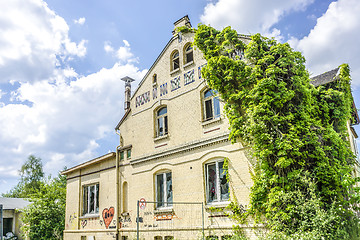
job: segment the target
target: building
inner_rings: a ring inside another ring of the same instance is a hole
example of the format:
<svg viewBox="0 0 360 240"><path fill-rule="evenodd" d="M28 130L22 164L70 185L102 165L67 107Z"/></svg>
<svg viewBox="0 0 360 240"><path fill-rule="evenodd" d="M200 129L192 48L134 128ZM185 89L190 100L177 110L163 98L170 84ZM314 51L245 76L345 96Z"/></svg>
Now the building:
<svg viewBox="0 0 360 240"><path fill-rule="evenodd" d="M133 79L126 77L122 79L125 83L125 113L115 129L119 135L120 143L116 151L78 165L63 172L67 177L66 227L64 233L64 239L136 239L138 234L139 239L202 239L203 235L208 239L227 239L232 232L234 222L227 217L225 207L230 203L230 198L245 208L249 201L249 195L252 184L250 172L253 164L248 155L248 150L239 143L231 144L229 140L229 123L222 110L223 104L214 91L210 89L201 75L201 69L206 63L201 52L192 46L193 33L177 33L176 28L184 26L192 27L187 15L174 23L174 34L131 96L131 83ZM249 226L243 226L249 236L255 236ZM231 177L228 182L225 175L226 165ZM246 43L250 40L248 36L239 36Z"/></svg>
<svg viewBox="0 0 360 240"><path fill-rule="evenodd" d="M20 240L24 239L22 237L20 228L22 224L21 217L21 209L25 208L26 207L30 204L30 202L25 200L26 199L18 198L6 198L0 197L0 205L2 205L3 211L2 219L3 227L3 235L6 236L6 234L10 232L14 234Z"/></svg>

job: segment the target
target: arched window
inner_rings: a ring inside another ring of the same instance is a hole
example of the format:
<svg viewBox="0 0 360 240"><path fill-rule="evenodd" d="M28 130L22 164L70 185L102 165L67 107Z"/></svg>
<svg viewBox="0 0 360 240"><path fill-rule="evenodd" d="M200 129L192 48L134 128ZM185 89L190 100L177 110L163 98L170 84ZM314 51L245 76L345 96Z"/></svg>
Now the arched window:
<svg viewBox="0 0 360 240"><path fill-rule="evenodd" d="M168 122L167 111L167 107L161 107L156 113L156 137L158 137L163 136L168 134Z"/></svg>
<svg viewBox="0 0 360 240"><path fill-rule="evenodd" d="M184 57L185 63L186 64L193 62L193 48L191 44L187 44L184 49L184 53L185 53Z"/></svg>
<svg viewBox="0 0 360 240"><path fill-rule="evenodd" d="M128 183L126 182L123 183L123 190L122 188L123 195L122 193L123 201L122 203L123 213L128 212Z"/></svg>
<svg viewBox="0 0 360 240"><path fill-rule="evenodd" d="M216 90L209 89L203 92L203 101L204 117L204 121L206 121L218 118L220 117L220 105L219 98L216 96L217 92Z"/></svg>
<svg viewBox="0 0 360 240"><path fill-rule="evenodd" d="M179 53L178 51L174 51L172 55L171 56L171 69L172 71L176 70L180 68Z"/></svg>
<svg viewBox="0 0 360 240"><path fill-rule="evenodd" d="M154 74L153 77L153 86L157 84L157 74Z"/></svg>

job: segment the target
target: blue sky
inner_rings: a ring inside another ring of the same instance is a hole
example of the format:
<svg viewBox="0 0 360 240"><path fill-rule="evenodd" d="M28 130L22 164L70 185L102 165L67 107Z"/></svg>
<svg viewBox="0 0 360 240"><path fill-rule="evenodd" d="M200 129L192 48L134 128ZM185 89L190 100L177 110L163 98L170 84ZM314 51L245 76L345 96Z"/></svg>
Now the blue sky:
<svg viewBox="0 0 360 240"><path fill-rule="evenodd" d="M184 0L180 1L166 0L144 1L105 0L101 1L89 0L0 0L0 125L0 193L8 192L19 180L18 171L31 153L43 159L45 173L54 175L65 166L70 167L115 150L119 141L114 129L123 113L123 99L124 85L120 78L130 76L135 79L134 89L170 38L174 22L187 14L195 28L200 21L220 29L230 25L240 33L249 34L258 33L275 38L282 42L289 42L293 48L303 53L306 58L309 72L315 75L334 68L343 63L349 63L352 71L354 102L360 107L360 63L358 59L360 52L358 45L360 41L360 4L359 0L275 0L271 1L259 0Z"/></svg>

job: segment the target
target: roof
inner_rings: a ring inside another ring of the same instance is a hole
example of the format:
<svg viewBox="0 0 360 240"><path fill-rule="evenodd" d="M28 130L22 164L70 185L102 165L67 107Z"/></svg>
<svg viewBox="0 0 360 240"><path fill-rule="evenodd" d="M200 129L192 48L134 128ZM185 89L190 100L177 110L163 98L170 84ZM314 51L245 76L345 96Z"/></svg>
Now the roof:
<svg viewBox="0 0 360 240"><path fill-rule="evenodd" d="M3 209L6 210L20 209L24 208L30 204L31 202L28 201L22 198L8 198L0 197L0 205L1 203L3 205Z"/></svg>
<svg viewBox="0 0 360 240"><path fill-rule="evenodd" d="M61 172L62 175L66 175L74 171L84 168L93 164L97 163L115 156L116 155L115 152L111 152L109 153L104 155L88 161L81 164L75 166L71 168Z"/></svg>
<svg viewBox="0 0 360 240"><path fill-rule="evenodd" d="M334 81L338 79L337 78L339 74L339 67L324 73L316 76L312 78L311 79L310 83L314 86L316 87L321 85L325 85L326 84Z"/></svg>
<svg viewBox="0 0 360 240"><path fill-rule="evenodd" d="M331 70L324 73L311 78L310 84L311 84L316 87L320 86L321 85L325 85L329 83L333 82L339 79L340 67ZM353 101L353 114L352 112L353 117L352 121L352 125L356 125L360 123L359 115L358 114L355 104L354 99Z"/></svg>
<svg viewBox="0 0 360 240"><path fill-rule="evenodd" d="M131 107L130 109L129 107L119 122L115 128L115 130L118 130L120 126L124 121L131 111Z"/></svg>

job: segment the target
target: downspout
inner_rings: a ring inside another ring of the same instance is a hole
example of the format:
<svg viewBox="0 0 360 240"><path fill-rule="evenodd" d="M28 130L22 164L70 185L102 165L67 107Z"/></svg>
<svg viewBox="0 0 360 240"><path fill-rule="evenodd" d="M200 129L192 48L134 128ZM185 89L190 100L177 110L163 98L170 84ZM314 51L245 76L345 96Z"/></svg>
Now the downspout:
<svg viewBox="0 0 360 240"><path fill-rule="evenodd" d="M120 227L119 229L120 221L119 223L120 215L121 203L120 199L121 187L121 177L119 165L119 149L120 145L119 144L116 148L116 197L117 215L116 234L116 239L118 240L119 238L119 233ZM115 131L120 137L120 133L117 130Z"/></svg>

